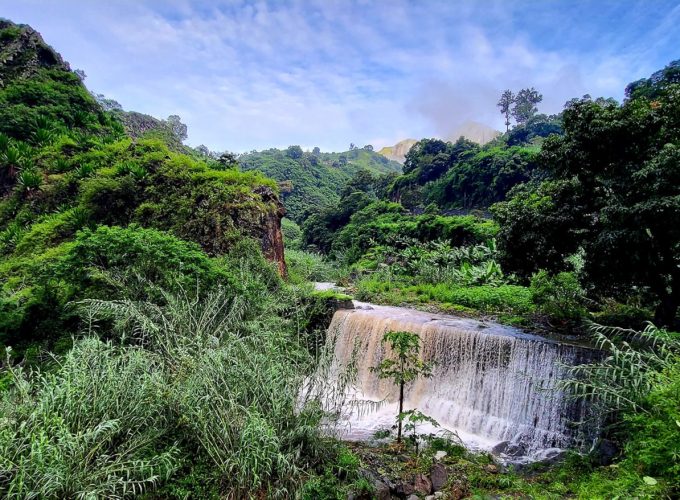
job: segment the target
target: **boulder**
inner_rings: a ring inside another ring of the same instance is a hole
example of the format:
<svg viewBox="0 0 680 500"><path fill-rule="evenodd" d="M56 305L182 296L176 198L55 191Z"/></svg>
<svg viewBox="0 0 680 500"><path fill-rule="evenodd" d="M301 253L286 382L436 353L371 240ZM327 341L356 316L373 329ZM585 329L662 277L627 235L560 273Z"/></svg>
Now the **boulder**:
<svg viewBox="0 0 680 500"><path fill-rule="evenodd" d="M432 483L428 476L423 474L419 474L415 476L414 485L414 489L416 493L423 495L429 495L432 491Z"/></svg>
<svg viewBox="0 0 680 500"><path fill-rule="evenodd" d="M435 492L440 490L446 485L448 478L448 472L445 466L439 463L434 463L430 470L430 476L432 487Z"/></svg>
<svg viewBox="0 0 680 500"><path fill-rule="evenodd" d="M538 462L549 465L555 464L562 461L567 456L567 451L559 448L548 448L537 453L535 457Z"/></svg>
<svg viewBox="0 0 680 500"><path fill-rule="evenodd" d="M593 452L594 459L597 464L603 466L610 465L620 453L620 448L613 441L606 439L601 439L597 444Z"/></svg>
<svg viewBox="0 0 680 500"><path fill-rule="evenodd" d="M510 441L502 441L494 446L491 450L492 455L500 456L501 454L505 454L507 450L510 445Z"/></svg>

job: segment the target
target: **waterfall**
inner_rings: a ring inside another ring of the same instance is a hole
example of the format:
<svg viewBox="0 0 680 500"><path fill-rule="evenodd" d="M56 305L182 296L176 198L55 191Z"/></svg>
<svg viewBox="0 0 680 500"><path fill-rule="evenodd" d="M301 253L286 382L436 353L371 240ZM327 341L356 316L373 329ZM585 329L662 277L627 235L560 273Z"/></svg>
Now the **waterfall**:
<svg viewBox="0 0 680 500"><path fill-rule="evenodd" d="M416 408L437 420L442 427L457 432L466 444L474 448L489 449L500 442L509 441L528 456L549 448L565 448L582 444L584 426L575 426L574 422L585 419L585 406L567 398L555 385L566 376L567 366L588 361L593 355L592 350L557 342L493 323L428 313L402 308L355 303L357 309L336 311L329 329L328 342L334 343L334 367L330 373L338 373L351 362L357 366L356 381L352 394L356 399L383 402L378 410L355 409L346 415L346 439L367 439L377 430L394 424L398 392L392 381L379 379L371 368L378 366L384 355L381 339L386 331L409 331L419 334L422 360L435 363L432 376L426 379L420 378L408 387L405 399L405 410Z"/></svg>

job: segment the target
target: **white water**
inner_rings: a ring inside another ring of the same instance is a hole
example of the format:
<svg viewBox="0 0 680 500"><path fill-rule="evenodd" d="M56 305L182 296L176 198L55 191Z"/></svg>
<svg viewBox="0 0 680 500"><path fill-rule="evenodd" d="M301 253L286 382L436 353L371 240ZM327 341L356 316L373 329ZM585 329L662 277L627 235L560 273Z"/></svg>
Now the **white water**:
<svg viewBox="0 0 680 500"><path fill-rule="evenodd" d="M343 416L346 426L344 438L352 440L367 440L376 430L392 427L397 411L398 389L388 380L380 380L371 369L381 362L384 352L381 340L386 331L395 330L418 333L421 340L421 358L435 363L432 378L416 380L407 390L404 410L415 408L437 420L443 428L456 431L468 447L489 450L498 443L508 441L520 445L528 457L548 448L562 448L576 445L580 437L572 423L582 418L582 408L567 400L564 394L555 387L555 383L566 375L566 365L582 362L589 356L586 350L552 341L497 324L428 313L402 308L355 303L356 310L340 310L335 313L328 335L329 342L334 342L335 365L331 373L339 373L353 360L357 366L357 382L350 392L357 400L383 401L377 410L362 405ZM423 427L426 433L432 428Z"/></svg>

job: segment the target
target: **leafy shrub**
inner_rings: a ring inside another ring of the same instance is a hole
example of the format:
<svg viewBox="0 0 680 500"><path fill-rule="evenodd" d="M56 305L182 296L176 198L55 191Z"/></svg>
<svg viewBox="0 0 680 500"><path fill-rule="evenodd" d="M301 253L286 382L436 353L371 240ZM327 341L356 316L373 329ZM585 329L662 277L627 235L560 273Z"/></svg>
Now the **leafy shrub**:
<svg viewBox="0 0 680 500"><path fill-rule="evenodd" d="M530 289L532 300L537 307L539 311L558 321L576 321L585 315L587 311L584 305L585 295L576 276L569 272L562 272L552 276L545 271L541 271L532 277Z"/></svg>
<svg viewBox="0 0 680 500"><path fill-rule="evenodd" d="M292 220L284 217L281 221L284 242L286 250L300 250L302 246L302 229Z"/></svg>
<svg viewBox="0 0 680 500"><path fill-rule="evenodd" d="M334 282L339 277L340 273L337 264L331 263L322 256L316 253L299 250L293 250L287 249L285 253L289 276L291 282L297 283L309 281L328 282Z"/></svg>
<svg viewBox="0 0 680 500"><path fill-rule="evenodd" d="M639 496L641 491L650 496L664 493L671 497L680 492L680 364L680 336L659 329L650 324L641 331L592 324L591 331L598 347L605 352L605 358L599 362L571 367L570 372L571 378L561 385L572 391L575 396L585 398L607 415L624 436L629 436L624 447L625 457L617 466L616 489L624 491L626 495Z"/></svg>

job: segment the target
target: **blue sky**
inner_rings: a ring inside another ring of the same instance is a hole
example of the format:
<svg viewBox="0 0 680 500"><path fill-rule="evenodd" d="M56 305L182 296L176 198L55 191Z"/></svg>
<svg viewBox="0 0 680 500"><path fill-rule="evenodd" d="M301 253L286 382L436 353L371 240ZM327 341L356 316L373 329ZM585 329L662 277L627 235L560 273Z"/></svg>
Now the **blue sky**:
<svg viewBox="0 0 680 500"><path fill-rule="evenodd" d="M299 144L306 148L318 146L325 150L346 150L350 142L381 147L405 138L448 137L463 121L474 120L502 129L502 119L495 105L502 89L534 86L545 95L540 111L557 113L568 99L585 94L621 99L626 83L648 75L680 56L680 0L607 1L555 0L516 1L332 0L280 1L98 0L0 0L0 16L35 27L74 67L85 70L89 89L117 100L126 108L162 117L178 113L189 126L189 144L204 144L215 150L243 151Z"/></svg>

